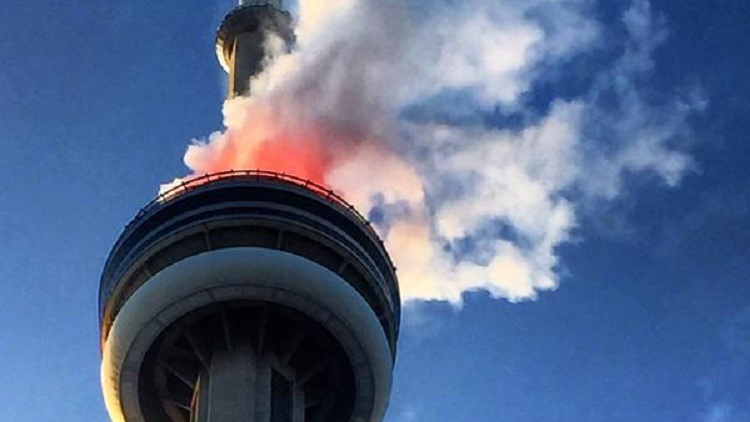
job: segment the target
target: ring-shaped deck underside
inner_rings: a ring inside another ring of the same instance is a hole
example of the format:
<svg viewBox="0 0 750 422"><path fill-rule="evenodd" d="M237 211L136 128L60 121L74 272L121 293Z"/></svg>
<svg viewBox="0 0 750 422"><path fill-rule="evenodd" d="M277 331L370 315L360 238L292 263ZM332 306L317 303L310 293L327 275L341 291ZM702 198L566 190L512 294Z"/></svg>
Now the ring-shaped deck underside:
<svg viewBox="0 0 750 422"><path fill-rule="evenodd" d="M183 422L189 413L186 395L197 391L199 367L212 368L214 354L251 347L261 361L276 360L281 371L288 371L289 380L302 390L305 419L314 422L377 422L382 420L389 397L393 357L380 323L362 296L338 275L310 260L289 252L257 247L234 247L210 251L185 258L153 275L124 305L116 317L103 351L102 382L107 408L113 420L119 422Z"/></svg>
<svg viewBox="0 0 750 422"><path fill-rule="evenodd" d="M269 4L264 5L242 5L236 8L225 17L216 33L216 54L221 65L229 74L231 60L235 41L240 34L263 31L277 35L289 45L293 45L295 38L292 23L292 16L287 12L279 9Z"/></svg>
<svg viewBox="0 0 750 422"><path fill-rule="evenodd" d="M369 305L380 322L394 358L400 318L400 298L393 266L380 240L374 232L351 207L325 197L319 186L317 191L270 173L232 173L228 176L196 187L167 200L162 204L157 203L138 216L123 232L109 256L100 284L101 343L105 342L118 311L135 291L154 274L184 258L223 248L256 247L287 252L307 259L337 274L357 291Z"/></svg>

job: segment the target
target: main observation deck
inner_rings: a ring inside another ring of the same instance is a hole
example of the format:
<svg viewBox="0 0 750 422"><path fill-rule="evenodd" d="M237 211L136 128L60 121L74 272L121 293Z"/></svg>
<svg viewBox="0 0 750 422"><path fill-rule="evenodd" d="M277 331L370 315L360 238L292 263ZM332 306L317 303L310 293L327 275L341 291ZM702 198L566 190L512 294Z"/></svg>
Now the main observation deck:
<svg viewBox="0 0 750 422"><path fill-rule="evenodd" d="M295 421L323 422L380 421L386 408L399 331L400 300L394 267L378 235L367 220L334 191L313 182L280 173L256 170L224 172L193 178L169 190L144 207L125 228L108 257L101 280L99 296L104 389L108 408L118 421L175 422L194 419L202 422L205 400L219 400L216 409L232 409L234 389L219 386L235 382L251 382L257 387L255 414L261 420L281 408ZM231 362L250 362L257 375L241 381L236 372L220 369ZM286 399L262 398L268 382L285 385ZM220 388L221 396L208 395L208 389Z"/></svg>
<svg viewBox="0 0 750 422"><path fill-rule="evenodd" d="M99 295L102 341L106 336L118 309L149 276L183 257L206 251L241 246L255 246L286 251L301 255L339 274L356 289L376 311L389 340L394 356L399 327L395 321L400 321L400 296L394 274L395 269L379 237L367 219L333 190L311 181L281 173L262 170L234 170L195 177L168 190L143 207L126 227L109 255L101 281ZM380 280L368 280L366 274L381 274ZM180 246L166 248L164 243ZM162 253L150 254L149 248ZM310 234L317 234L316 239L310 239Z"/></svg>

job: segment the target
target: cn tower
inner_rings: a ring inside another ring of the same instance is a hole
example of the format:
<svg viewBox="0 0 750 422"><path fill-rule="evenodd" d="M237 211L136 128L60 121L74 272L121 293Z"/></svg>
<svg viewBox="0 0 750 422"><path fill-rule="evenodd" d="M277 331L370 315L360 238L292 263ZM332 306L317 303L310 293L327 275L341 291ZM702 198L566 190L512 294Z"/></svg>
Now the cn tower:
<svg viewBox="0 0 750 422"><path fill-rule="evenodd" d="M381 422L389 400L400 320L400 298L394 268L381 240L364 217L330 189L293 176L258 170L240 170L202 176L185 182L146 205L125 228L110 253L101 277L99 299L102 357L102 387L109 416L116 422ZM229 74L229 97L247 94L251 78L266 62L265 48L270 36L293 44L292 18L280 0L244 1L227 15L216 34L219 60Z"/></svg>

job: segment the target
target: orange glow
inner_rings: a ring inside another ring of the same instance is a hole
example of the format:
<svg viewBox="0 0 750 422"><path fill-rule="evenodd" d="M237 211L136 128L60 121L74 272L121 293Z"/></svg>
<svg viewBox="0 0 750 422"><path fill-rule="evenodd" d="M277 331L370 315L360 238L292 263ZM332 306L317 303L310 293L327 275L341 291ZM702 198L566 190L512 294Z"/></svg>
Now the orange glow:
<svg viewBox="0 0 750 422"><path fill-rule="evenodd" d="M203 174L210 174L233 170L266 170L296 176L326 186L326 176L334 165L336 156L342 148L341 142L346 143L346 135L337 130L331 130L318 123L300 120L289 121L289 105L282 108L288 113L279 113L277 108L270 105L270 101L255 101L251 99L242 98L229 101L224 108L225 122L227 126L226 132L213 134L208 142L191 145L185 155L185 162L193 171L193 175L182 180L190 180ZM180 179L162 187L162 193L170 187L180 184Z"/></svg>
<svg viewBox="0 0 750 422"><path fill-rule="evenodd" d="M210 161L202 161L199 167L195 169L200 173L216 173L231 170L266 170L293 175L323 185L326 173L332 159L320 146L320 140L315 136L288 133L258 142L253 142L253 148L248 149L241 146L243 142L244 134L231 131L222 135L228 138L226 144L217 154L211 154Z"/></svg>
<svg viewBox="0 0 750 422"><path fill-rule="evenodd" d="M331 159L324 151L321 145L321 140L316 136L311 136L312 130L306 134L290 134L261 144L249 161L250 168L256 168L294 175L324 185L325 177Z"/></svg>

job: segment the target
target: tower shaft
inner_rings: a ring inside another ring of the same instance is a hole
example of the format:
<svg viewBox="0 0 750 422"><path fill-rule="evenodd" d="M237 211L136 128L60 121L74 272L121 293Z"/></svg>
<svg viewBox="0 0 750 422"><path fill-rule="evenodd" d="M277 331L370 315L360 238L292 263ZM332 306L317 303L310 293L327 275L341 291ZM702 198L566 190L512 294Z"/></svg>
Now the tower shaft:
<svg viewBox="0 0 750 422"><path fill-rule="evenodd" d="M230 71L228 85L228 97L230 98L248 93L250 89L250 82L251 78L262 71L265 54L265 41L266 35L261 32L258 31L254 32L248 32L240 34L236 37L232 52L232 61L230 67Z"/></svg>
<svg viewBox="0 0 750 422"><path fill-rule="evenodd" d="M400 302L395 270L380 238L363 216L330 189L292 176L260 170L224 172L190 180L143 208L123 232L109 255L100 284L100 312L102 351L102 385L107 409L114 422L381 422L388 404L400 322ZM219 61L229 75L227 98L252 94L252 81L276 55L293 46L292 16L284 9L282 0L243 0L226 16L217 32L216 44Z"/></svg>
<svg viewBox="0 0 750 422"><path fill-rule="evenodd" d="M201 375L193 402L192 414L195 422L274 422L278 421L299 422L304 421L303 393L293 380L289 368L282 368L268 356L259 356L253 348L247 346L213 353L209 369Z"/></svg>
<svg viewBox="0 0 750 422"><path fill-rule="evenodd" d="M242 0L238 6L226 16L217 33L217 56L222 66L229 75L228 92L228 98L245 95L251 92L251 79L263 71L265 65L278 53L278 49L288 49L294 41L291 15L283 7L282 0Z"/></svg>

